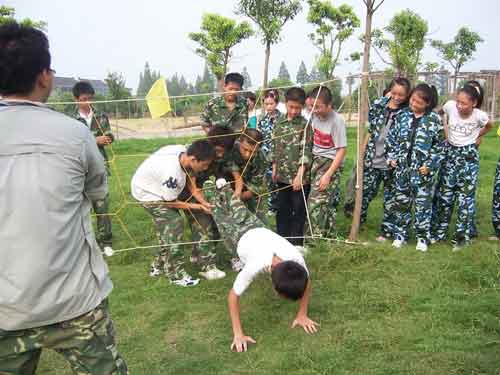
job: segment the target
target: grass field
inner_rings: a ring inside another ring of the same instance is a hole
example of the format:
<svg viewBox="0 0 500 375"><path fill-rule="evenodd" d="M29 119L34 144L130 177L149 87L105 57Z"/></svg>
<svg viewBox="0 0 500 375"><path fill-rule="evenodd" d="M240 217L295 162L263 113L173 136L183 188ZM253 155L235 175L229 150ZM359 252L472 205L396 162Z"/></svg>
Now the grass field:
<svg viewBox="0 0 500 375"><path fill-rule="evenodd" d="M413 242L399 251L373 241L380 223L381 202L379 197L371 204L369 222L361 229L360 240L369 241L368 246L318 242L307 259L313 280L313 294L308 315L321 324L319 333L313 337L290 327L298 305L277 298L265 276L258 279L242 297L242 319L245 332L258 341L247 353L237 354L229 350L232 337L226 306L226 297L236 274L230 271L224 280L204 282L193 288L172 287L163 279L152 279L146 274L154 251L147 249L126 251L108 259L115 288L110 297L111 313L116 325L120 351L128 363L131 374L225 374L421 374L425 375L464 374L500 374L500 243L486 241L491 232L491 203L492 185L500 142L491 131L481 147L481 164L477 218L480 236L469 248L457 253L451 253L451 245L432 246L426 254L415 251ZM124 140L114 145L115 159L111 188L113 211L118 213L113 222L115 250L156 243L151 221L142 208L134 204L129 196L129 181L136 168L145 157L160 146L179 141L174 139ZM38 374L71 374L62 357L52 352L43 352ZM348 129L349 149L343 181L347 178L353 162L355 136L354 129ZM348 233L350 222L339 212L339 233Z"/></svg>

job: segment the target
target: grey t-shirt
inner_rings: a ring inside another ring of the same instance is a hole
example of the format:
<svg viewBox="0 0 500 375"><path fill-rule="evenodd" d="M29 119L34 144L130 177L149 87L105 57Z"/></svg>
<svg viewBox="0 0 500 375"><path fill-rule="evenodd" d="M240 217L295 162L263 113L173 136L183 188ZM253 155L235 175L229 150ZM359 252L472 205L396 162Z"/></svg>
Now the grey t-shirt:
<svg viewBox="0 0 500 375"><path fill-rule="evenodd" d="M346 134L346 127L343 118L336 112L333 111L323 120L314 114L312 118L312 123L314 134L313 155L324 157L331 159L335 159L337 149L346 147L347 143Z"/></svg>
<svg viewBox="0 0 500 375"><path fill-rule="evenodd" d="M0 100L0 313L0 330L16 330L48 325L77 317L94 309L111 292L112 286L107 267L95 239L90 218L91 201L103 199L107 193L107 175L103 158L98 149L93 135L84 124L54 111L39 103Z"/></svg>
<svg viewBox="0 0 500 375"><path fill-rule="evenodd" d="M394 121L394 116L398 113L399 109L392 110L388 108L386 114L386 122L380 131L380 134L378 138L375 142L375 154L372 163L373 168L378 169L388 169L387 161L385 153L385 141L390 129Z"/></svg>

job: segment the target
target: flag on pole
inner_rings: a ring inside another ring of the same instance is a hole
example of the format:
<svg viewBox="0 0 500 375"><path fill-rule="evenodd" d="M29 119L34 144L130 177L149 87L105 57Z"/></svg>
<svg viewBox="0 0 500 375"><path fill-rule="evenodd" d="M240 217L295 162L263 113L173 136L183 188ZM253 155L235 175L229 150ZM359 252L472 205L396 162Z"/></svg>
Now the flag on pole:
<svg viewBox="0 0 500 375"><path fill-rule="evenodd" d="M146 97L147 104L152 118L156 119L171 111L171 109L165 78L161 76L152 86L148 93Z"/></svg>
<svg viewBox="0 0 500 375"><path fill-rule="evenodd" d="M497 131L497 134L500 138L500 125Z"/></svg>

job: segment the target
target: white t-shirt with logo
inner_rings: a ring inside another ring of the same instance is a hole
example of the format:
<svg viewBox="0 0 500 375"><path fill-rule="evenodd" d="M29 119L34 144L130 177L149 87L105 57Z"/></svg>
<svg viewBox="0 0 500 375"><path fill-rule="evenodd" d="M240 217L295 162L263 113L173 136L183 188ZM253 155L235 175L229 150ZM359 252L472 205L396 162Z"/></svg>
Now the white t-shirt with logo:
<svg viewBox="0 0 500 375"><path fill-rule="evenodd" d="M284 261L294 261L304 267L307 273L308 271L303 257L297 249L287 240L269 229L263 228L256 228L250 230L243 235L238 242L237 249L237 253L244 266L237 276L233 285L233 289L236 295L241 296L257 275L263 272L270 272L273 258L275 255Z"/></svg>
<svg viewBox="0 0 500 375"><path fill-rule="evenodd" d="M442 108L448 118L448 142L454 146L464 146L474 144L479 135L480 130L489 122L489 117L486 112L475 108L470 116L464 119L460 115L456 106L456 101L450 99Z"/></svg>
<svg viewBox="0 0 500 375"><path fill-rule="evenodd" d="M172 146L166 146L160 149L146 159L139 167L132 178L131 185L131 192L133 197L140 202L147 202L164 200L165 201L175 201L186 185L186 173L179 161L180 154L186 152L186 146L174 145Z"/></svg>
<svg viewBox="0 0 500 375"><path fill-rule="evenodd" d="M336 156L337 149L346 147L347 143L345 122L341 115L334 111L331 111L324 120L315 115L312 116L312 123L314 134L313 155L324 157L334 160Z"/></svg>

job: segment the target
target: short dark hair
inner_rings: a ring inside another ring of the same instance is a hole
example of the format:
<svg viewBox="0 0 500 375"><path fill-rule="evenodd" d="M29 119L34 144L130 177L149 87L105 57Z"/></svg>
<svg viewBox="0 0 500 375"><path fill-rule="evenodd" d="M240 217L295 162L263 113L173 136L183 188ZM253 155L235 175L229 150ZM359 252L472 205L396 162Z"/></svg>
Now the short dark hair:
<svg viewBox="0 0 500 375"><path fill-rule="evenodd" d="M478 81L474 80L470 80L466 82L465 85L469 85L472 86L478 90L478 94L477 103L475 108L476 108L480 109L482 106L484 98L484 90L480 83Z"/></svg>
<svg viewBox="0 0 500 375"><path fill-rule="evenodd" d="M261 132L255 129L247 128L246 128L240 136L240 142L246 142L251 145L261 144L263 137Z"/></svg>
<svg viewBox="0 0 500 375"><path fill-rule="evenodd" d="M85 81L79 81L73 86L72 91L73 95L75 98L79 98L80 96L85 94L90 95L95 95L95 91L93 87L89 82Z"/></svg>
<svg viewBox="0 0 500 375"><path fill-rule="evenodd" d="M240 73L232 72L234 73L230 73L226 74L224 81L225 85L229 84L231 82L238 84L242 89L244 82L244 78Z"/></svg>
<svg viewBox="0 0 500 375"><path fill-rule="evenodd" d="M256 103L256 99L257 99L255 94L252 92L247 92L246 94L246 98L251 100L252 102Z"/></svg>
<svg viewBox="0 0 500 375"><path fill-rule="evenodd" d="M278 103L279 101L279 94L278 90L274 89L269 89L271 90L267 90L264 95L264 99L270 98L274 99L275 103Z"/></svg>
<svg viewBox="0 0 500 375"><path fill-rule="evenodd" d="M332 105L333 103L333 98L330 89L324 86L316 86L310 93L310 97L315 100L316 100L317 97L324 105Z"/></svg>
<svg viewBox="0 0 500 375"><path fill-rule="evenodd" d="M235 141L235 137L233 131L228 128L220 126L213 126L209 131L207 135L208 136L207 141L214 147L223 147L226 151L231 149L233 146Z"/></svg>
<svg viewBox="0 0 500 375"><path fill-rule="evenodd" d="M206 161L215 159L215 150L213 145L206 140L195 140L187 149L187 156L193 156L199 161Z"/></svg>
<svg viewBox="0 0 500 375"><path fill-rule="evenodd" d="M300 103L303 105L305 104L306 94L304 90L302 88L298 87L293 87L289 89L288 89L285 94L285 101L295 101Z"/></svg>
<svg viewBox="0 0 500 375"><path fill-rule="evenodd" d="M427 103L426 111L429 112L433 110L436 106L438 102L438 94L437 90L435 86L424 83L421 83L414 87L409 96L410 97L416 93Z"/></svg>
<svg viewBox="0 0 500 375"><path fill-rule="evenodd" d="M272 269L271 276L274 289L282 296L291 300L298 300L303 297L308 281L308 275L306 269L298 263L294 261L284 261L279 263Z"/></svg>
<svg viewBox="0 0 500 375"><path fill-rule="evenodd" d="M8 22L0 27L0 95L23 94L29 94L34 90L36 83L37 77L42 71L50 69L51 61L51 56L49 50L49 43L45 34L41 31L32 27L21 25L15 22Z"/></svg>

